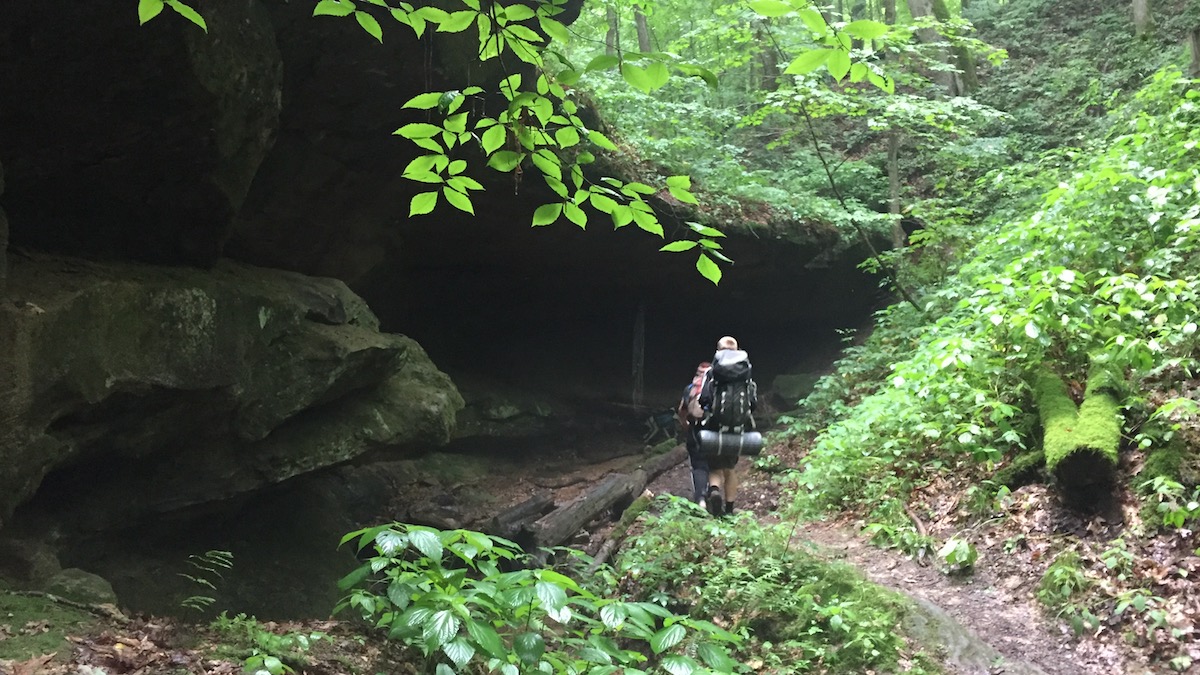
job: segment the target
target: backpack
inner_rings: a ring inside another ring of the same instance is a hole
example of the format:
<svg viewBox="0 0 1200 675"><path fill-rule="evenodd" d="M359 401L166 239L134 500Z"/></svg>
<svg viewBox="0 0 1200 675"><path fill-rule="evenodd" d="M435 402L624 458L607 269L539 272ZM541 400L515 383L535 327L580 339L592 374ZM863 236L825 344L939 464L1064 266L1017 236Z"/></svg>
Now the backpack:
<svg viewBox="0 0 1200 675"><path fill-rule="evenodd" d="M711 430L740 432L747 428L753 429L752 409L757 399L756 385L751 376L752 370L746 351L736 350L726 350L718 353L706 383L712 393L704 398L711 401L709 418L705 426Z"/></svg>
<svg viewBox="0 0 1200 675"><path fill-rule="evenodd" d="M689 419L699 420L704 417L704 411L699 402L700 396L707 372L696 375L691 383L686 389L683 401L682 407Z"/></svg>

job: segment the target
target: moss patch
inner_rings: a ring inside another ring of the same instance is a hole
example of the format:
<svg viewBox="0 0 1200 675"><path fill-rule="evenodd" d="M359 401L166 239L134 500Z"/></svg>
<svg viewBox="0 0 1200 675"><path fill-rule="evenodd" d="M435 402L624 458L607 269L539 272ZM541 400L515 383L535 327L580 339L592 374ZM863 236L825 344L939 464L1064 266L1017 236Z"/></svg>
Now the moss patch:
<svg viewBox="0 0 1200 675"><path fill-rule="evenodd" d="M1116 466L1120 436L1119 405L1110 388L1111 379L1102 370L1091 376L1083 402L1077 410L1061 379L1046 370L1038 376L1034 390L1044 431L1044 452L1047 469L1056 473L1061 463L1070 456L1083 453L1095 455L1098 462Z"/></svg>
<svg viewBox="0 0 1200 675"><path fill-rule="evenodd" d="M70 649L70 644L64 639L68 635L79 635L90 631L101 622L98 618L84 611L39 597L18 595L5 591L0 591L0 636L8 636L0 640L0 660L25 661L40 655L57 652L64 653Z"/></svg>
<svg viewBox="0 0 1200 675"><path fill-rule="evenodd" d="M1038 481L1040 477L1040 471L1045 464L1045 453L1041 450L1036 450L1017 455L1008 465L996 472L994 480L1001 485L1014 489Z"/></svg>

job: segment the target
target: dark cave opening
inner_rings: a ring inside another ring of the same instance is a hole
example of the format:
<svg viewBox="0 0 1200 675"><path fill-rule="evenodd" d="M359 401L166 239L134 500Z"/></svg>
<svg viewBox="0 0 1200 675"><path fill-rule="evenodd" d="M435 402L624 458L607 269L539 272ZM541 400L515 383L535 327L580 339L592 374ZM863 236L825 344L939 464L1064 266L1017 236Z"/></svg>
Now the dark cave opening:
<svg viewBox="0 0 1200 675"><path fill-rule="evenodd" d="M698 363L711 357L718 337L732 334L751 355L760 388L768 389L777 374L823 372L839 355L847 331L861 330L884 300L876 278L858 270L853 252L825 264L812 263L818 252L774 238L730 237L725 250L735 260L716 287L696 272L694 254L658 253L662 241L630 227L615 231L599 222L585 232L567 224L535 229L523 224L472 221L405 226L399 261L382 267L358 289L381 319L383 329L413 336L456 382L484 376L515 388L540 390L571 398L629 402L632 396L636 327L642 321L645 404L670 406Z"/></svg>

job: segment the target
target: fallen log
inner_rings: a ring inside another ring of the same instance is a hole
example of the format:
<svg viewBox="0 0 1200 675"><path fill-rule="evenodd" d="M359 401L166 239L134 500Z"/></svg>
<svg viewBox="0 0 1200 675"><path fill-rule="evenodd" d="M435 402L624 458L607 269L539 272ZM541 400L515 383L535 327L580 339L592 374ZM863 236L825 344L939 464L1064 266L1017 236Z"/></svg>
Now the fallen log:
<svg viewBox="0 0 1200 675"><path fill-rule="evenodd" d="M685 448L680 446L668 452L648 457L627 473L611 474L575 500L559 507L539 519L513 539L529 551L559 545L608 510L615 508L622 511L633 501L634 495L640 495L648 483L667 470L681 463L687 456Z"/></svg>
<svg viewBox="0 0 1200 675"><path fill-rule="evenodd" d="M541 492L493 516L486 524L485 528L488 533L511 539L516 536L525 528L533 522L554 508L555 504L552 493L547 492Z"/></svg>
<svg viewBox="0 0 1200 675"><path fill-rule="evenodd" d="M590 578L612 555L624 540L629 528L639 515L645 512L654 496L648 490L644 490L641 495L631 503L629 507L624 510L619 521L599 548L585 572L585 577Z"/></svg>
<svg viewBox="0 0 1200 675"><path fill-rule="evenodd" d="M1093 367L1089 375L1083 401L1077 409L1061 378L1047 370L1038 375L1034 393L1043 428L1043 444L1046 468L1055 478L1067 497L1082 501L1093 501L1110 491L1115 480L1121 429L1120 406L1115 394L1117 380L1105 367Z"/></svg>

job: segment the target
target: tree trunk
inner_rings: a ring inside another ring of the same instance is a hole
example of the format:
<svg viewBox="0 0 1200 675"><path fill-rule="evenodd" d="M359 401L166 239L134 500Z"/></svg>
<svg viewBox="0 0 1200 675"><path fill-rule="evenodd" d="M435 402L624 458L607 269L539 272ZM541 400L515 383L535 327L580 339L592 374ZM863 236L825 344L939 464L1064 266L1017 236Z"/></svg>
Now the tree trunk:
<svg viewBox="0 0 1200 675"><path fill-rule="evenodd" d="M649 30L646 17L640 6L635 6L634 11L635 27L637 36L639 51L647 53L652 50Z"/></svg>
<svg viewBox="0 0 1200 675"><path fill-rule="evenodd" d="M1191 56L1189 72L1191 78L1200 78L1200 25L1189 30L1188 40Z"/></svg>
<svg viewBox="0 0 1200 675"><path fill-rule="evenodd" d="M941 87L948 95L953 96L957 95L955 74L950 70L934 69L929 72L929 78ZM934 11L934 0L908 0L909 9L914 19L929 17L937 18ZM934 28L923 28L915 32L918 40L925 44L933 45L941 42L941 37ZM932 59L937 62L949 63L943 49L936 49L932 54Z"/></svg>
<svg viewBox="0 0 1200 675"><path fill-rule="evenodd" d="M1153 30L1153 19L1149 5L1149 0L1133 0L1133 20L1135 28L1135 34L1139 36L1144 36Z"/></svg>
<svg viewBox="0 0 1200 675"><path fill-rule="evenodd" d="M508 538L514 538L524 528L554 508L554 502L552 494L548 492L543 492L535 495L526 500L495 515L487 524L487 532L493 534Z"/></svg>
<svg viewBox="0 0 1200 675"><path fill-rule="evenodd" d="M619 26L618 15L614 6L609 5L606 10L606 18L608 29L606 33L605 40L606 54L614 56L619 48Z"/></svg>
<svg viewBox="0 0 1200 675"><path fill-rule="evenodd" d="M896 0L884 0L883 8L884 24L893 25L896 23L897 12L896 5Z"/></svg>
<svg viewBox="0 0 1200 675"><path fill-rule="evenodd" d="M1120 405L1114 393L1114 376L1105 368L1093 367L1089 375L1083 402L1077 409L1062 379L1046 370L1037 377L1034 394L1042 425L1046 468L1055 478L1067 497L1078 501L1093 502L1106 495L1113 485L1121 436Z"/></svg>
<svg viewBox="0 0 1200 675"><path fill-rule="evenodd" d="M951 95L965 95L978 89L979 84L974 56L969 50L961 46L951 47L954 58L954 64L959 72L952 74L954 86ZM953 18L944 0L933 0L932 8L934 15L939 21L948 22Z"/></svg>
<svg viewBox="0 0 1200 675"><path fill-rule="evenodd" d="M755 22L755 38L760 50L760 62L762 69L760 81L760 88L764 91L774 91L778 88L780 74L778 60L778 52L765 27L762 22Z"/></svg>
<svg viewBox="0 0 1200 675"><path fill-rule="evenodd" d="M898 250L905 245L905 234L900 219L900 181L898 163L898 157L900 142L900 132L893 128L888 134L888 147L887 166L889 186L889 214L893 216L893 247Z"/></svg>
<svg viewBox="0 0 1200 675"><path fill-rule="evenodd" d="M628 473L610 475L591 490L575 500L552 511L532 524L514 539L530 552L539 547L551 547L561 544L613 506L625 507L632 502L634 495L639 495L648 483L667 470L683 462L687 456L686 449L681 445L671 451L645 459L640 467Z"/></svg>
<svg viewBox="0 0 1200 675"><path fill-rule="evenodd" d="M646 313L645 300L639 303L634 326L632 350L632 374L633 380L632 405L641 406L644 395L644 372L645 350L645 319Z"/></svg>

